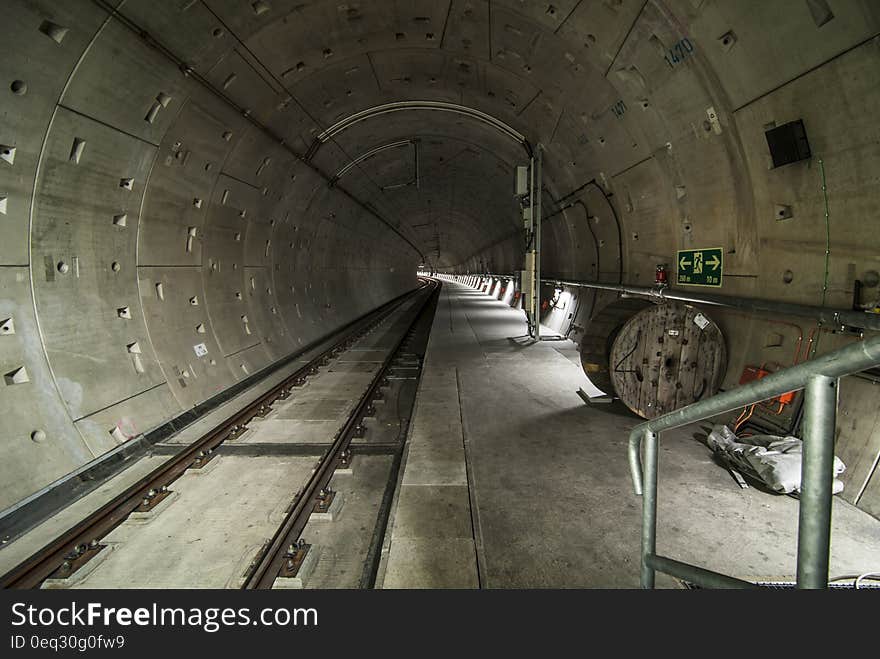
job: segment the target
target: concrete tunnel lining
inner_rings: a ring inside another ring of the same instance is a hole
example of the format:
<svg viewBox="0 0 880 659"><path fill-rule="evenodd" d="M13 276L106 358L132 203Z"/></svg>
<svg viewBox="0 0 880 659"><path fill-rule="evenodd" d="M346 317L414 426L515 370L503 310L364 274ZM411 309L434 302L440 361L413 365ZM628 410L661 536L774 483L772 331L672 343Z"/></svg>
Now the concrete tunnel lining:
<svg viewBox="0 0 880 659"><path fill-rule="evenodd" d="M728 267L725 293L819 305L825 287L828 306L850 306L853 279L876 267L877 234L863 229L879 210L871 187L880 164L872 110L878 101L878 7L869 0L835 4L833 18L820 25L805 3L700 3L630 0L611 2L428 1L348 4L273 0L259 14L250 3L216 0L192 2L9 2L0 140L11 152L0 164L0 322L13 318L14 332L0 335L3 373L25 369L27 380L4 386L0 509L7 508L133 438L150 431L415 286L418 264L454 272L510 273L521 268L521 224L511 192L513 167L526 157L512 135L545 147L545 273L554 277L649 285L655 267L686 245L724 245ZM835 227L829 243L814 162L769 169L764 127L803 117L813 150L826 164ZM718 312L726 335L750 337L731 346L726 386L734 384L745 364L779 355L764 337L774 328L762 319ZM382 191L410 177L412 164L392 150L360 163L332 188L326 180L372 148L404 139L420 139L421 185ZM370 109L413 102L456 105L487 117L483 122L445 112L404 110L378 115ZM573 339L582 338L592 309L609 303L611 295L585 293L578 316L565 321ZM686 37L695 49L674 64L663 56ZM850 337L825 332L822 350L842 346ZM866 466L853 476L864 493L873 472ZM795 209L789 222L774 219L779 204ZM825 275L825 249L831 250L830 272Z"/></svg>

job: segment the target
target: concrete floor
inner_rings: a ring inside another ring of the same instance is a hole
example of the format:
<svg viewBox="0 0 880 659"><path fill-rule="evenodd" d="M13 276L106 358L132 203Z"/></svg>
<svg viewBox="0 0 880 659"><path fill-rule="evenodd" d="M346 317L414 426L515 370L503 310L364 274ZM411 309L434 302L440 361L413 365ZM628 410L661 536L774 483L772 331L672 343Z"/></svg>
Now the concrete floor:
<svg viewBox="0 0 880 659"><path fill-rule="evenodd" d="M579 387L594 391L579 366L573 342L526 343L523 313L461 284L445 282L433 327L410 436L401 487L390 527L381 584L386 588L439 587L536 588L571 587L637 587L641 500L632 493L626 456L627 432L640 421L617 403L587 406L576 393ZM793 498L740 489L724 469L715 464L708 449L695 438L699 426L663 434L661 446L658 552L742 578L791 577L795 571L798 502ZM834 504L831 575L880 570L880 522L836 496ZM658 586L676 586L675 580L659 575Z"/></svg>

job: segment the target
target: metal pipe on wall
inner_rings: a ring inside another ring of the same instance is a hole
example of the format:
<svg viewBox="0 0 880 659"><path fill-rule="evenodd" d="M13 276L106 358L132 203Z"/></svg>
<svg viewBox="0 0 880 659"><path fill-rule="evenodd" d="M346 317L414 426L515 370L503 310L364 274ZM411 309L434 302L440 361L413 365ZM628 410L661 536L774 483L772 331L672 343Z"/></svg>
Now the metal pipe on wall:
<svg viewBox="0 0 880 659"><path fill-rule="evenodd" d="M813 319L825 325L833 327L847 326L867 330L880 331L880 314L842 309L834 309L769 300L712 294L692 293L668 288L664 289L579 280L568 280L560 278L544 278L540 282L579 288L587 288L619 292L624 295L645 297L657 300L672 300L735 309L745 312L772 315L793 316ZM513 275L495 275L509 277Z"/></svg>
<svg viewBox="0 0 880 659"><path fill-rule="evenodd" d="M839 326L843 325L871 330L880 331L880 314L847 310L833 309L776 301L711 294L691 293L667 288L663 289L586 281L572 281L561 279L543 279L544 283L553 283L569 286L614 291L627 295L635 295L660 300L671 300L737 309L753 313L793 316L811 318L829 326Z"/></svg>

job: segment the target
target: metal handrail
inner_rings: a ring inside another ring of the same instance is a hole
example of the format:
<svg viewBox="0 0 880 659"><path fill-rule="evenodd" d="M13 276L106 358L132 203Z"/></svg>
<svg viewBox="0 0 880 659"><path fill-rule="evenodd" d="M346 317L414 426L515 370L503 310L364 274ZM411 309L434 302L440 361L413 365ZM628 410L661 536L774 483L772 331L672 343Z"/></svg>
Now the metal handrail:
<svg viewBox="0 0 880 659"><path fill-rule="evenodd" d="M828 583L835 419L837 403L837 378L880 365L880 336L850 345L801 364L778 371L763 378L679 409L638 425L630 432L628 453L635 494L643 496L641 582L642 588L653 588L657 570L709 587L741 585L745 587L752 585L715 572L656 555L658 449L659 433L702 420L793 391L805 388L802 469L798 537L797 588L826 588ZM639 456L644 443L645 462L644 467Z"/></svg>

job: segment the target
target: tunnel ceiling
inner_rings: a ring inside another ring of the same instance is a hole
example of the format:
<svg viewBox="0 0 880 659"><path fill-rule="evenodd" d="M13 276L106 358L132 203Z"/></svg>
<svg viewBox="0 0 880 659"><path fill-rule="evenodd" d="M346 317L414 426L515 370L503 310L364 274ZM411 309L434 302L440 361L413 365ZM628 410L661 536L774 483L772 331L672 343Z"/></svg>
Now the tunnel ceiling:
<svg viewBox="0 0 880 659"><path fill-rule="evenodd" d="M566 171L576 159L572 148L595 137L617 95L605 75L644 2L633 2L415 2L215 2L193 3L175 19L151 5L124 5L119 9L241 105L270 125L283 125L282 135L322 171L333 175L373 149L401 141L418 141L419 181L415 187L414 163L415 149L403 158L397 148L381 152L355 166L337 183L374 208L437 266L453 266L518 234L519 224L511 193L513 166L527 161L529 146L541 141L560 152ZM485 112L525 135L526 147L487 125L461 113L411 110L379 115L341 131L315 149L315 138L325 129L363 110L399 101L439 101ZM567 174L558 183L551 164L545 184L549 191L579 177ZM623 160L644 157L646 145L628 144ZM583 173L594 172L586 153ZM193 34L211 35L211 39L193 39Z"/></svg>
<svg viewBox="0 0 880 659"><path fill-rule="evenodd" d="M739 258L746 264L755 254L753 190L735 171L748 165L740 135L728 132L730 111L740 108L850 43L877 31L876 4L849 2L834 14L823 0L794 0L782 3L636 0L492 1L303 2L298 0L169 0L160 3L126 2L116 10L129 26L212 86L329 177L350 166L338 184L392 226L429 262L442 267L474 265L516 266L520 231L511 193L513 166L526 161L528 149L541 142L547 150L544 187L549 202L593 178L609 189L617 178L624 188L638 187L648 178L663 178L668 198L645 203L647 211L695 215L726 197ZM379 115L337 132L325 143L316 138L329 127L371 107L406 102L438 101L485 113L525 136L525 149L510 137L464 114L417 109ZM820 42L812 51L778 59L777 54L814 35ZM692 208L675 209L691 185L709 190ZM630 245L633 255L658 256L654 245ZM419 142L410 155L385 146L403 141ZM706 158L718 160L709 183L701 164ZM503 257L489 256L503 244ZM416 187L415 157L421 170ZM622 205L633 206L631 194Z"/></svg>
<svg viewBox="0 0 880 659"><path fill-rule="evenodd" d="M126 4L119 10L258 118L273 127L312 163L330 176L377 147L405 140L419 140L420 185L399 186L415 180L413 160L394 149L381 152L349 171L340 184L396 228L431 262L439 266L517 266L518 222L511 198L512 168L527 156L510 138L473 119L434 111L415 111L381 115L340 132L316 149L315 138L327 127L370 108L399 101L441 101L485 112L523 134L529 145L544 144L547 150L545 192L551 200L594 178L607 189L618 181L626 194L650 178L670 192L643 205L652 214L700 215L724 198L736 236L719 235L715 242L733 243L745 267L755 262L754 193L736 172L749 164L730 114L835 53L877 32L877 8L870 2L849 2L833 10L822 0L779 2L648 1L642 0L334 2L287 0L181 2ZM658 245L642 248L652 230L647 229L629 253L656 260ZM675 208L698 187L707 189L691 208ZM709 183L703 161L718 160ZM805 38L818 41L812 49L799 48ZM497 245L504 245L504 256L490 256Z"/></svg>

